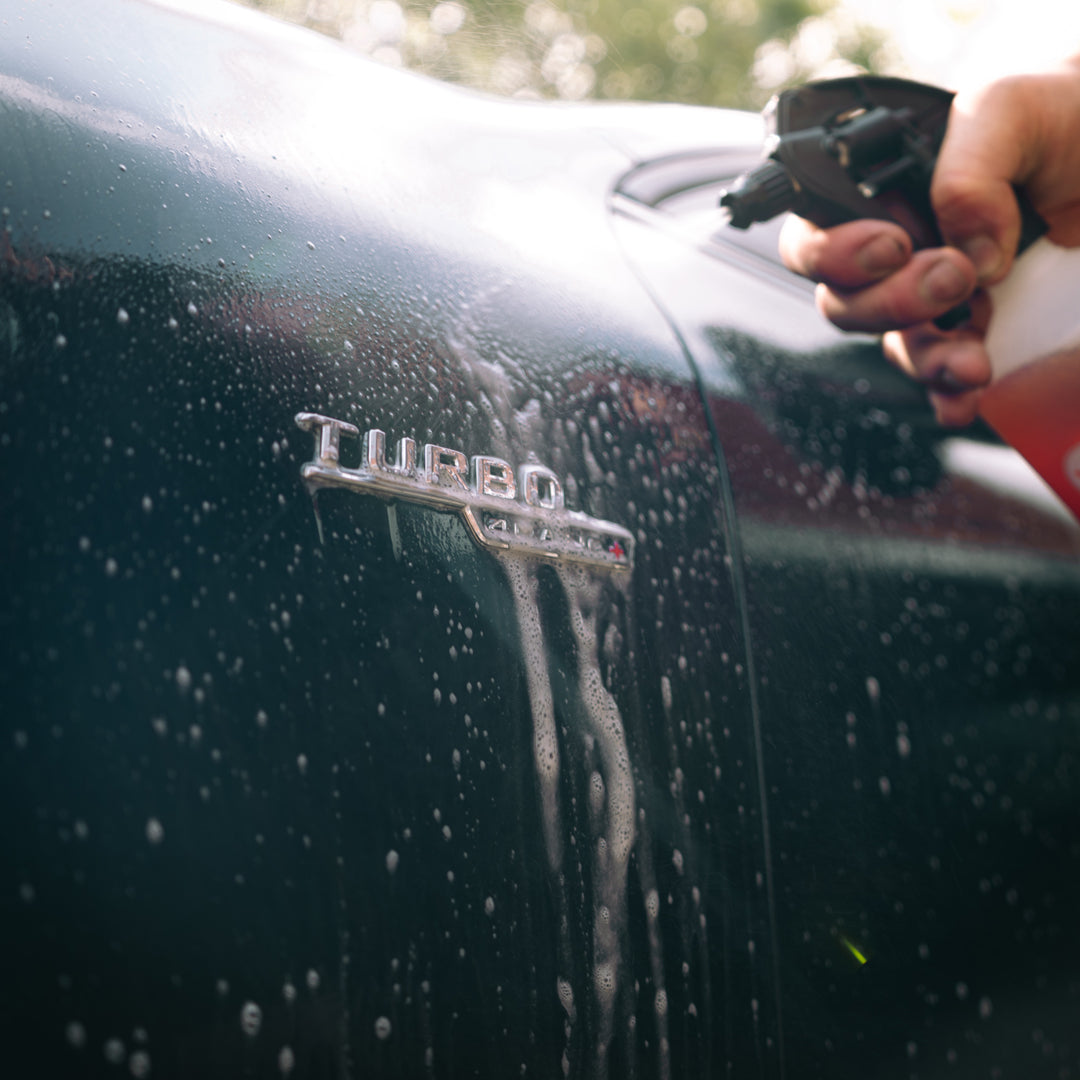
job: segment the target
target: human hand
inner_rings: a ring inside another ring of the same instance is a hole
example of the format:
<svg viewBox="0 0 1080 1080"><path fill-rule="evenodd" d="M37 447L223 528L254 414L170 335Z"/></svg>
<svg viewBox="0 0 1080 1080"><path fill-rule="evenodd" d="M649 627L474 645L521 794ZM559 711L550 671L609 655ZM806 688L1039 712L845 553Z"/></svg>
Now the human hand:
<svg viewBox="0 0 1080 1080"><path fill-rule="evenodd" d="M999 282L1010 270L1020 233L1020 216L1011 185L1020 185L1050 227L1049 238L1065 246L1080 245L1080 60L1078 56L1052 72L999 79L978 91L956 96L932 182L931 199L943 237L949 246L913 252L910 236L899 225L876 220L856 221L825 230L799 218L790 217L781 234L781 256L788 267L819 282L816 301L823 314L842 329L885 333L883 344L888 358L927 387L939 421L952 426L970 422L977 412L980 388L990 382L990 363L983 343L993 308L982 287ZM970 297L974 314L966 326L950 332L939 331L930 321Z"/></svg>

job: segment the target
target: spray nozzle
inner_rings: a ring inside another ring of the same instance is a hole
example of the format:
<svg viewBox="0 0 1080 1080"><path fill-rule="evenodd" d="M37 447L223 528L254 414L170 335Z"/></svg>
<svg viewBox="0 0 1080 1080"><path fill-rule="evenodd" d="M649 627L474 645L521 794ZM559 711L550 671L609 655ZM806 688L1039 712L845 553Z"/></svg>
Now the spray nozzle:
<svg viewBox="0 0 1080 1080"><path fill-rule="evenodd" d="M769 158L760 165L741 176L732 188L722 194L719 204L729 212L729 222L734 228L747 229L754 223L766 221L792 208L797 198L798 191L797 184L787 167L777 160Z"/></svg>

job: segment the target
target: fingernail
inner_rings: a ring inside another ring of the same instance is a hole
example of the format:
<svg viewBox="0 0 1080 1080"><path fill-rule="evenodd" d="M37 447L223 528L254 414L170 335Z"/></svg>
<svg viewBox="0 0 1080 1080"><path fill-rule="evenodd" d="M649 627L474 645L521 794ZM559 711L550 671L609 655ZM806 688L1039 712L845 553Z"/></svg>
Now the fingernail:
<svg viewBox="0 0 1080 1080"><path fill-rule="evenodd" d="M919 287L925 299L935 304L953 303L966 297L970 290L969 282L964 273L947 258L941 258L934 262L922 276Z"/></svg>
<svg viewBox="0 0 1080 1080"><path fill-rule="evenodd" d="M857 260L864 271L875 276L884 275L902 266L907 258L907 253L903 245L894 237L884 235L876 237L864 245L857 253Z"/></svg>
<svg viewBox="0 0 1080 1080"><path fill-rule="evenodd" d="M997 243L988 235L980 235L968 239L960 243L960 248L974 264L980 281L993 277L1000 268L1003 261L1003 252Z"/></svg>

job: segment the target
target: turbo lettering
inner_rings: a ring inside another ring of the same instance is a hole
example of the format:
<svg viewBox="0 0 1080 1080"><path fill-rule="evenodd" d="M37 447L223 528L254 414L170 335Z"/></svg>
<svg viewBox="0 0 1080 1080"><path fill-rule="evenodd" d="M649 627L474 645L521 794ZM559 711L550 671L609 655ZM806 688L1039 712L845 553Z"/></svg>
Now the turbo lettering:
<svg viewBox="0 0 1080 1080"><path fill-rule="evenodd" d="M418 455L416 441L406 436L397 442L392 464L386 457L386 433L377 427L367 430L362 439L359 469L341 466L341 437L360 438L359 429L353 424L313 412L301 412L294 417L298 427L315 435L314 457L301 467L301 476L312 495L323 488L343 488L391 500L409 502L459 514L476 542L487 549L552 561L567 560L615 570L626 570L632 566L633 538L622 526L565 509L563 483L547 466L532 463L521 466L515 475L512 465L501 458L477 454L470 459L459 449L428 443Z"/></svg>

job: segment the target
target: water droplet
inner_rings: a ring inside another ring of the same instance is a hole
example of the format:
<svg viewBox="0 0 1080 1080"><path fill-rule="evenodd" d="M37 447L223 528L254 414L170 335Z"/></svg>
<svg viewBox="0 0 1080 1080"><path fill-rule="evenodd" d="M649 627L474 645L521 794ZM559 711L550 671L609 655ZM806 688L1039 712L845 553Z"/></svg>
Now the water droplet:
<svg viewBox="0 0 1080 1080"><path fill-rule="evenodd" d="M594 973L594 984L597 994L602 998L608 998L614 995L616 988L616 977L614 964L608 963L601 963L596 965Z"/></svg>
<svg viewBox="0 0 1080 1080"><path fill-rule="evenodd" d="M485 899L484 906L485 913L489 916L493 916L495 909L495 903L492 897L489 896Z"/></svg>
<svg viewBox="0 0 1080 1080"><path fill-rule="evenodd" d="M399 864L399 854L396 850L392 849L387 852L385 859L386 869L390 874L394 874Z"/></svg>
<svg viewBox="0 0 1080 1080"><path fill-rule="evenodd" d="M178 689L182 692L187 692L190 688L192 684L192 676L190 670L183 665L181 665L176 669L175 678Z"/></svg>
<svg viewBox="0 0 1080 1080"><path fill-rule="evenodd" d="M986 1020L990 1018L993 1012L993 1007L992 1000L987 996L983 996L979 1002L979 1014L981 1019Z"/></svg>
<svg viewBox="0 0 1080 1080"><path fill-rule="evenodd" d="M121 1064L124 1060L126 1056L126 1051L123 1042L117 1038L110 1038L104 1043L103 1052L106 1060L111 1064Z"/></svg>
<svg viewBox="0 0 1080 1080"><path fill-rule="evenodd" d="M295 1065L295 1056L291 1048L286 1045L281 1048L278 1055L278 1067L282 1074L286 1076L292 1071Z"/></svg>
<svg viewBox="0 0 1080 1080"><path fill-rule="evenodd" d="M317 971L310 968L306 974L306 983L309 989L313 991L318 990L320 983L320 977Z"/></svg>
<svg viewBox="0 0 1080 1080"><path fill-rule="evenodd" d="M131 1055L129 1061L129 1070L133 1076L140 1080L150 1075L151 1069L151 1063L149 1054L144 1050L136 1050Z"/></svg>
<svg viewBox="0 0 1080 1080"><path fill-rule="evenodd" d="M374 1027L375 1036L380 1040L386 1040L391 1035L392 1027L390 1020L384 1016L380 1016L375 1020Z"/></svg>
<svg viewBox="0 0 1080 1080"><path fill-rule="evenodd" d="M262 1015L260 1007L252 1001L248 1001L242 1006L240 1014L240 1027L248 1037L256 1037L261 1029Z"/></svg>
<svg viewBox="0 0 1080 1080"><path fill-rule="evenodd" d="M188 315L194 317L198 315L198 309L194 302L189 302L186 309Z"/></svg>
<svg viewBox="0 0 1080 1080"><path fill-rule="evenodd" d="M160 843L163 839L164 835L164 830L162 824L157 818L152 817L147 820L145 828L145 832L147 839L150 843L155 845Z"/></svg>
<svg viewBox="0 0 1080 1080"><path fill-rule="evenodd" d="M561 1003L569 1018L574 1019L574 995L571 985L568 980L561 978L557 978L557 993Z"/></svg>
<svg viewBox="0 0 1080 1080"><path fill-rule="evenodd" d="M118 309L116 316L116 320L119 325L124 326L128 325L130 318L129 313L122 307Z"/></svg>
<svg viewBox="0 0 1080 1080"><path fill-rule="evenodd" d="M81 1048L85 1045L87 1032L83 1024L77 1021L72 1021L66 1025L65 1032L65 1036L70 1045L76 1048Z"/></svg>
<svg viewBox="0 0 1080 1080"><path fill-rule="evenodd" d="M657 919L659 912L659 896L656 889L649 889L646 895L645 904L647 913L650 920Z"/></svg>

